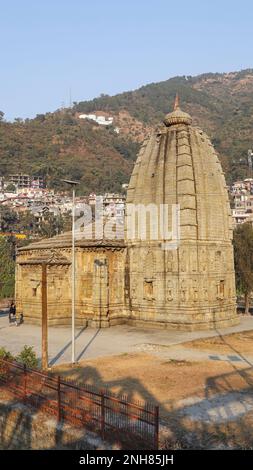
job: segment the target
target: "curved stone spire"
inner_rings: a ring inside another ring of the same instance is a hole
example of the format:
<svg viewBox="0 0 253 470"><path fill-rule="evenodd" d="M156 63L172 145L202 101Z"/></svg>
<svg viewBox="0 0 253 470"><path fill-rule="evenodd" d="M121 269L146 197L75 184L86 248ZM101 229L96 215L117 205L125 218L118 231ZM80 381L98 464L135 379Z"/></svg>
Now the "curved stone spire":
<svg viewBox="0 0 253 470"><path fill-rule="evenodd" d="M177 92L175 99L174 108L173 112L170 113L166 115L164 121L163 121L166 127L168 127L172 125L183 124L189 125L192 123L192 119L190 115L189 114L184 112L180 109L179 102L179 97Z"/></svg>
<svg viewBox="0 0 253 470"><path fill-rule="evenodd" d="M165 117L164 127L159 126L144 143L140 151L128 186L126 216L127 227L131 227L133 209L142 208L142 216L134 235L126 239L129 256L130 288L134 291L131 301L131 313L136 322L147 321L191 329L233 325L238 322L235 305L235 280L233 258L231 215L225 180L220 163L208 137L200 129L191 126L191 117L180 109L178 95L175 101L174 110ZM180 218L177 222L180 236L174 249L171 248L169 234L173 240L173 209L176 205L180 212ZM151 213L144 217L144 207ZM153 256L151 264L150 250ZM151 266L149 272L146 266Z"/></svg>

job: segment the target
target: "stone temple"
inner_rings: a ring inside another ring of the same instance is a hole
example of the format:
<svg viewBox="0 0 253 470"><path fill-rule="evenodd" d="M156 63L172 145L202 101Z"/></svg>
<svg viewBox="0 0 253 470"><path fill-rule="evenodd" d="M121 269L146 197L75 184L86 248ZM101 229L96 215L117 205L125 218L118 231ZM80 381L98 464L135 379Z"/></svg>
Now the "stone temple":
<svg viewBox="0 0 253 470"><path fill-rule="evenodd" d="M205 133L192 125L191 116L180 109L177 99L174 109L144 142L137 158L128 188L125 222L125 231L120 238L110 239L103 235L98 238L82 236L76 240L76 324L103 327L124 323L134 325L191 330L231 326L237 323L231 215L227 190L224 175L216 153ZM23 313L26 322L41 323L41 270L40 261L58 259L57 265L48 265L48 316L50 325L63 325L71 323L71 267L63 261L71 262L71 233L67 233L31 244L18 250L16 280L16 295L17 313ZM144 223L138 215L143 208L147 209ZM176 236L173 240L173 214L176 219ZM129 230L135 220L136 224L134 230Z"/></svg>

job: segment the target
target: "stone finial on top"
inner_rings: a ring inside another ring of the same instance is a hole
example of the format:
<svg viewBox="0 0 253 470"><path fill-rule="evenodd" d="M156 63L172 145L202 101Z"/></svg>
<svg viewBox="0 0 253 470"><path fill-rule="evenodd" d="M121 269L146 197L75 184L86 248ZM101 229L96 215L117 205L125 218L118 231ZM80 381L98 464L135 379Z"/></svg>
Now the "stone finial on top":
<svg viewBox="0 0 253 470"><path fill-rule="evenodd" d="M174 111L177 111L175 110L180 109L179 102L179 96L177 92L176 95L174 105Z"/></svg>
<svg viewBox="0 0 253 470"><path fill-rule="evenodd" d="M189 114L184 112L180 109L179 102L179 96L177 92L175 99L174 108L173 112L170 113L165 116L164 122L165 126L170 127L168 126L179 124L184 124L189 125L192 123L192 119L190 115Z"/></svg>

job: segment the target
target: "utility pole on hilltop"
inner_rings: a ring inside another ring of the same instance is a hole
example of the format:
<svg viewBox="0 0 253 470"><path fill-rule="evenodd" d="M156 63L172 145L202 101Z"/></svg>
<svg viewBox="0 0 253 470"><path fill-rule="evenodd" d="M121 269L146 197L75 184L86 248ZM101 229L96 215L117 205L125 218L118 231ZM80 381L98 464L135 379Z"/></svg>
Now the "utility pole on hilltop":
<svg viewBox="0 0 253 470"><path fill-rule="evenodd" d="M70 87L69 92L69 105L71 109L72 107L72 91Z"/></svg>

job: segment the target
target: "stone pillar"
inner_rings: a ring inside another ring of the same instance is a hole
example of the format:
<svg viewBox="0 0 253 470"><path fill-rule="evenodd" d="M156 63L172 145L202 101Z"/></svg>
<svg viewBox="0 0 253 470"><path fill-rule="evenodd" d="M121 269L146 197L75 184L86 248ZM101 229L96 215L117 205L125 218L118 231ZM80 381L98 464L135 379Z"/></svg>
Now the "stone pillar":
<svg viewBox="0 0 253 470"><path fill-rule="evenodd" d="M94 314L93 319L91 322L91 326L98 327L109 327L109 285L108 266L106 258L99 258L94 260L93 273L93 310Z"/></svg>

